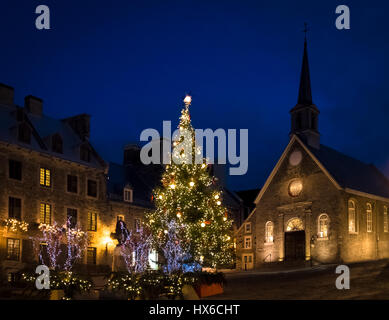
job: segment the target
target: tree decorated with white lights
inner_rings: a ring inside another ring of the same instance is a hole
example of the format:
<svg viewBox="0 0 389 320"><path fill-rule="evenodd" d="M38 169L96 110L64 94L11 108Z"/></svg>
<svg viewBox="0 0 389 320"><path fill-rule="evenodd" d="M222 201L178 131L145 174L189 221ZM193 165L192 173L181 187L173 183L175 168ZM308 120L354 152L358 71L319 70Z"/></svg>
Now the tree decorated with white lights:
<svg viewBox="0 0 389 320"><path fill-rule="evenodd" d="M233 255L233 244L231 236L232 221L228 217L227 210L222 204L222 194L214 182L214 178L210 176L207 169L208 165L205 159L201 157L202 152L195 140L195 131L191 123L189 108L191 101L191 97L187 95L184 101L185 105L181 113L178 135L174 138L171 163L167 165L162 176L162 185L153 191L156 209L147 216L147 225L151 230L155 241L164 252L164 246L168 245L172 235L169 227L174 220L176 236L183 251L183 257L191 262L196 262L205 267L214 267L231 264Z"/></svg>

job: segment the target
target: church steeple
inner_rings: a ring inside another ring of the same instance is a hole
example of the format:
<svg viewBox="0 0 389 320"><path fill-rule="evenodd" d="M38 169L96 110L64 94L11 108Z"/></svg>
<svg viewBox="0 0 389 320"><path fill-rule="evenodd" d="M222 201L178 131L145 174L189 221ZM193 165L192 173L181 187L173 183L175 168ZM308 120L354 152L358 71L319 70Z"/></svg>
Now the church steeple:
<svg viewBox="0 0 389 320"><path fill-rule="evenodd" d="M312 101L311 86L309 68L308 60L307 45L307 41L305 37L304 44L304 49L300 79L299 93L298 98L298 104L308 105L312 105Z"/></svg>
<svg viewBox="0 0 389 320"><path fill-rule="evenodd" d="M290 110L291 118L291 127L290 138L295 134L299 136L299 138L312 147L319 148L320 146L320 134L318 130L318 120L319 110L313 103L312 99L310 75L308 62L307 41L305 35L304 43L304 47L302 64L298 97L297 105L292 109ZM305 26L305 34L307 31L306 24Z"/></svg>

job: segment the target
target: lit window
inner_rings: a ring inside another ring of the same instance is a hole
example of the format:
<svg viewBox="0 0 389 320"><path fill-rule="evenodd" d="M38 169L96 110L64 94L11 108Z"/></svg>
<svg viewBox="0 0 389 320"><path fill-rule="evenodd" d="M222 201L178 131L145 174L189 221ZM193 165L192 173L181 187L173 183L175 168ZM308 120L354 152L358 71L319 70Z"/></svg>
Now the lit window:
<svg viewBox="0 0 389 320"><path fill-rule="evenodd" d="M329 218L327 214L321 214L318 219L318 237L321 238L327 238L328 236L329 222Z"/></svg>
<svg viewBox="0 0 389 320"><path fill-rule="evenodd" d="M45 203L41 203L40 206L40 223L49 225L51 224L52 206L49 204Z"/></svg>
<svg viewBox="0 0 389 320"><path fill-rule="evenodd" d="M388 232L389 231L388 224L388 209L385 205L384 207L384 213L383 218L384 222L383 220L384 228L384 232Z"/></svg>
<svg viewBox="0 0 389 320"><path fill-rule="evenodd" d="M245 222L245 233L251 233L251 222L247 222L246 224Z"/></svg>
<svg viewBox="0 0 389 320"><path fill-rule="evenodd" d="M129 188L125 188L124 191L124 201L127 202L133 202L133 190Z"/></svg>
<svg viewBox="0 0 389 320"><path fill-rule="evenodd" d="M298 218L293 218L289 220L287 224L286 231L290 232L291 231L299 231L304 230L304 228L302 220Z"/></svg>
<svg viewBox="0 0 389 320"><path fill-rule="evenodd" d="M7 258L5 259L10 260L19 261L20 257L20 240L18 239L7 238Z"/></svg>
<svg viewBox="0 0 389 320"><path fill-rule="evenodd" d="M268 243L273 243L274 237L273 239L273 234L274 226L273 222L269 221L268 221L265 226L265 242Z"/></svg>
<svg viewBox="0 0 389 320"><path fill-rule="evenodd" d="M96 265L96 248L94 247L88 247L87 250L87 264L92 265Z"/></svg>
<svg viewBox="0 0 389 320"><path fill-rule="evenodd" d="M349 232L352 233L353 233L357 232L356 221L356 210L355 203L353 200L349 200L348 205L348 220Z"/></svg>
<svg viewBox="0 0 389 320"><path fill-rule="evenodd" d="M245 236L244 239L244 249L251 249L252 247L252 237L250 236Z"/></svg>
<svg viewBox="0 0 389 320"><path fill-rule="evenodd" d="M88 231L97 231L97 213L93 212L88 212Z"/></svg>
<svg viewBox="0 0 389 320"><path fill-rule="evenodd" d="M367 203L366 216L367 214L367 232L372 232L373 226L372 208L372 207L370 203Z"/></svg>
<svg viewBox="0 0 389 320"><path fill-rule="evenodd" d="M289 185L289 194L293 197L297 197L301 192L303 188L303 185L301 180L293 180Z"/></svg>
<svg viewBox="0 0 389 320"><path fill-rule="evenodd" d="M40 184L41 186L50 187L51 185L51 170L46 168L40 168Z"/></svg>

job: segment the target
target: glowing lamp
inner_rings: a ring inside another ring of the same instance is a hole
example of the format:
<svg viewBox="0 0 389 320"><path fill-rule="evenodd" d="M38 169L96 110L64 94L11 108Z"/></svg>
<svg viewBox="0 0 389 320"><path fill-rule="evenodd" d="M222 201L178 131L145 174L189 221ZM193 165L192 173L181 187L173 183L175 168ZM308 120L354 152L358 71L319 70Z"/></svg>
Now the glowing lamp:
<svg viewBox="0 0 389 320"><path fill-rule="evenodd" d="M216 200L219 199L219 195L215 195L215 197L214 197Z"/></svg>
<svg viewBox="0 0 389 320"><path fill-rule="evenodd" d="M217 201L217 205L221 205L221 201Z"/></svg>
<svg viewBox="0 0 389 320"><path fill-rule="evenodd" d="M195 183L192 181L189 183L190 187L193 187Z"/></svg>
<svg viewBox="0 0 389 320"><path fill-rule="evenodd" d="M201 224L201 227L205 227L205 223L203 221Z"/></svg>

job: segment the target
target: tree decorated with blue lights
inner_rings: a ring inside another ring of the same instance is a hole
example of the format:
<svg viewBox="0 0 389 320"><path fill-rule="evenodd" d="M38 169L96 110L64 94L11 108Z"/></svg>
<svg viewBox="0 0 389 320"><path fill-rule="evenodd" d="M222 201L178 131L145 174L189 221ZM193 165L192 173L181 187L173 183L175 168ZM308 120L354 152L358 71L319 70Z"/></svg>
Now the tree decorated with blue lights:
<svg viewBox="0 0 389 320"><path fill-rule="evenodd" d="M232 221L229 217L226 209L222 204L222 194L215 184L207 169L208 165L206 160L201 157L202 152L195 140L195 131L192 126L189 110L191 102L191 96L186 96L184 100L185 105L181 112L178 134L173 139L173 146L170 164L166 165L162 178L162 185L153 191L153 197L156 209L147 215L147 224L152 233L155 244L160 250L168 264L177 268L176 264L172 262L172 255L181 265L191 263L205 267L216 267L231 264L233 260ZM175 251L170 254L166 252Z"/></svg>

